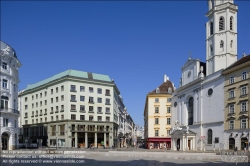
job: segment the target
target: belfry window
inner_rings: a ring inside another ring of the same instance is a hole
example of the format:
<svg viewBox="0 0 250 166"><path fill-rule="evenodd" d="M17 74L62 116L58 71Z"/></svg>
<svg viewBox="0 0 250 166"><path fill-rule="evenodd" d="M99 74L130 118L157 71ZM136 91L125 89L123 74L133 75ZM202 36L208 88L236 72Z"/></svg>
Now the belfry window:
<svg viewBox="0 0 250 166"><path fill-rule="evenodd" d="M233 17L231 15L230 20L230 30L233 30Z"/></svg>
<svg viewBox="0 0 250 166"><path fill-rule="evenodd" d="M213 22L210 22L210 35L213 35Z"/></svg>
<svg viewBox="0 0 250 166"><path fill-rule="evenodd" d="M213 45L210 45L210 55L214 54L213 53Z"/></svg>
<svg viewBox="0 0 250 166"><path fill-rule="evenodd" d="M219 31L224 30L224 17L220 17L219 24Z"/></svg>
<svg viewBox="0 0 250 166"><path fill-rule="evenodd" d="M193 125L193 103L194 101L192 96L190 99L189 97L188 106L188 125Z"/></svg>

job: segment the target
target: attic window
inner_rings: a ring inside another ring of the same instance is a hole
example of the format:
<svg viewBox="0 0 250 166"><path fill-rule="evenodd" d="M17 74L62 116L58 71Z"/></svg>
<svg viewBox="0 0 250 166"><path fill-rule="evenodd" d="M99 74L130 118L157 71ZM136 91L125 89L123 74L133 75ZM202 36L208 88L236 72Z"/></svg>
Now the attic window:
<svg viewBox="0 0 250 166"><path fill-rule="evenodd" d="M160 93L160 91L158 87L156 90L156 93Z"/></svg>

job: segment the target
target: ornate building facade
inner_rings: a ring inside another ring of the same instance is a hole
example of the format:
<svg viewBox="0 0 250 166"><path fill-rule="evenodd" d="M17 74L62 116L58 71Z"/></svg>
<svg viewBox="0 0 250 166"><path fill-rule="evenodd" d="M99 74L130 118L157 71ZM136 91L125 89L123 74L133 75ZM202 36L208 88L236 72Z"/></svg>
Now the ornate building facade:
<svg viewBox="0 0 250 166"><path fill-rule="evenodd" d="M21 64L17 57L15 50L7 44L1 41L0 42L0 56L1 64L0 75L1 89L0 87L1 93L0 120L1 124L0 133L0 139L1 143L0 145L3 150L12 150L17 148L18 142L18 120L19 116L18 105L18 91L19 75L18 70L21 66Z"/></svg>

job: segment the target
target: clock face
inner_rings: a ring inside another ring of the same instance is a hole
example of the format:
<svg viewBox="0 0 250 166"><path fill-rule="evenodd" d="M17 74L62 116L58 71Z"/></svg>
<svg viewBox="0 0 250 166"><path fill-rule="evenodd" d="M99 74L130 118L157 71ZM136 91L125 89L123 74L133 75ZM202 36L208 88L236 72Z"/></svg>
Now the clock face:
<svg viewBox="0 0 250 166"><path fill-rule="evenodd" d="M189 78L191 75L191 71L189 71L187 77Z"/></svg>

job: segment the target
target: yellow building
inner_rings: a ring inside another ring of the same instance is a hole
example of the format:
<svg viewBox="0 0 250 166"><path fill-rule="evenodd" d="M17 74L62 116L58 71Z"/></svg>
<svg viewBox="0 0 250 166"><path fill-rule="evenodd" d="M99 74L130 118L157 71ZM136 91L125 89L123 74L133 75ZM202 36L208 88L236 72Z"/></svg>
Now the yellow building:
<svg viewBox="0 0 250 166"><path fill-rule="evenodd" d="M171 138L170 134L171 128L171 96L174 91L174 86L173 84L165 74L164 77L164 82L157 88L151 92L149 92L146 98L146 100L144 110L144 118L145 136L145 140L146 146L148 149L157 148L171 148Z"/></svg>
<svg viewBox="0 0 250 166"><path fill-rule="evenodd" d="M224 89L225 95L224 101L225 105L224 116L225 120L224 127L224 149L234 149L236 146L240 150L248 149L249 137L249 104L250 96L249 92L250 80L250 56L243 55L243 57L223 71L223 75L225 76L225 85Z"/></svg>

